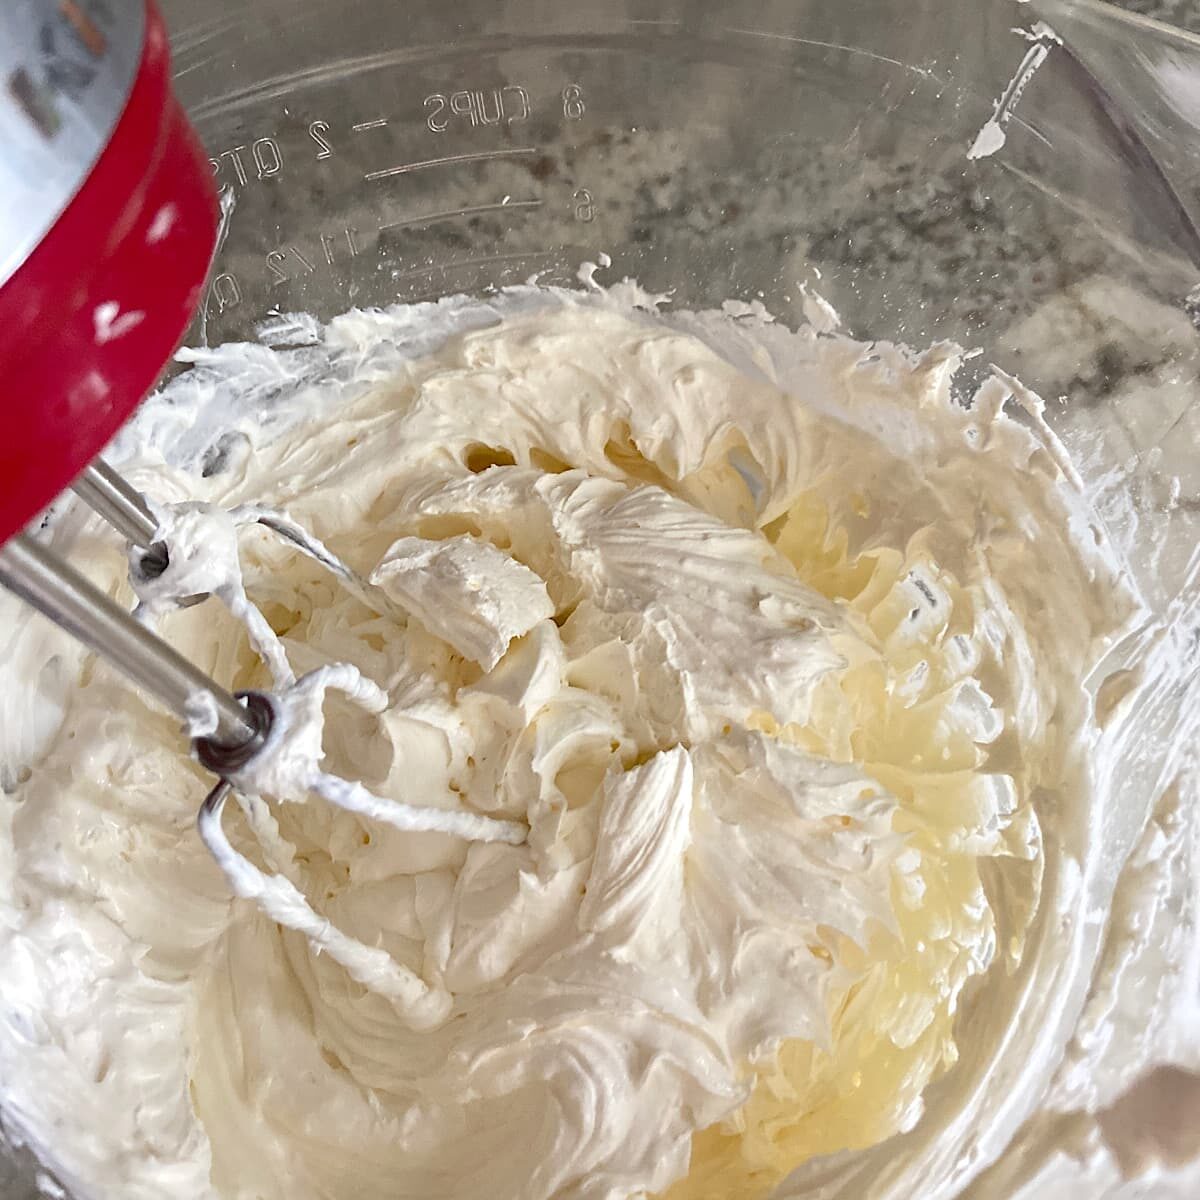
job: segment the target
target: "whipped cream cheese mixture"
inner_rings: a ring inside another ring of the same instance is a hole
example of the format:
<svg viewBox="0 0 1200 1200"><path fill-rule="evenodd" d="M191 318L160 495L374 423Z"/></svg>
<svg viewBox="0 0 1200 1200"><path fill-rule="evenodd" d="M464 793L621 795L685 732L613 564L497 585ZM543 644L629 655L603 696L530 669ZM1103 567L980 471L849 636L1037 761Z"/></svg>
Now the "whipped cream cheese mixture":
<svg viewBox="0 0 1200 1200"><path fill-rule="evenodd" d="M178 726L106 668L5 599L0 892L0 1071L8 1126L36 1143L80 1197L364 1198L761 1197L815 1156L870 1147L917 1125L930 1083L955 1096L944 1162L930 1149L930 1191L996 1154L1046 1085L1081 1007L1056 982L1086 958L1087 834L1107 805L1109 716L1097 710L1098 664L1145 615L1032 394L997 372L973 398L956 395L957 347L912 351L807 328L792 333L753 313L664 316L630 292L583 296L525 290L494 306L451 303L346 315L322 330L303 319L265 345L190 352L195 365L146 408L125 443L129 478L179 521L201 512L236 539L241 567L196 588L222 594L185 610L144 612L179 650L230 688L257 688L345 663L375 701L324 700L324 770L402 804L441 811L453 830L505 827L515 836L470 841L454 832L406 832L308 795L242 797L223 820L237 854L296 889L328 937L283 928L249 899L236 899L194 828L210 779L189 757ZM92 578L132 607L126 557L110 532L72 508L52 536ZM362 578L352 587L266 529L196 506L272 505L320 538ZM246 603L271 627L246 637ZM354 970L351 945L388 970ZM283 660L263 660L274 630Z"/></svg>

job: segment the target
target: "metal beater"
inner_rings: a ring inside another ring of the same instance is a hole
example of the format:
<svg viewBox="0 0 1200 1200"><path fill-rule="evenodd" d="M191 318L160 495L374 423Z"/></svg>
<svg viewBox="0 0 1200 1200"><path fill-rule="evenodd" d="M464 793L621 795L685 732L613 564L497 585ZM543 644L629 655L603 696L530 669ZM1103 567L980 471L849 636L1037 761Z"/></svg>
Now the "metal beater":
<svg viewBox="0 0 1200 1200"><path fill-rule="evenodd" d="M97 457L155 381L199 306L217 238L218 208L207 157L173 95L166 32L152 0L110 6L26 0L0 6L0 381L0 583L105 660L181 719L193 736L193 754L220 779L200 808L199 832L235 892L341 964L352 978L389 1000L414 1029L435 1024L449 1012L450 996L377 948L348 937L313 909L279 858L283 850L263 797L299 801L313 794L364 819L475 840L520 843L528 833L523 825L464 811L446 811L374 795L364 785L328 774L321 767L322 697L333 688L370 713L383 714L389 703L386 692L347 663L332 663L296 680L277 637L236 581L236 612L275 679L274 691L231 695L24 529L68 485L137 550L136 567L143 579L161 578L170 567L171 545L160 536L161 519L137 491ZM240 523L259 522L331 571L349 591L387 613L386 600L285 514L250 507L233 514ZM233 848L221 825L222 808L235 793L270 870L265 871ZM225 600L232 594L228 580L212 589ZM170 596L172 607L205 597Z"/></svg>

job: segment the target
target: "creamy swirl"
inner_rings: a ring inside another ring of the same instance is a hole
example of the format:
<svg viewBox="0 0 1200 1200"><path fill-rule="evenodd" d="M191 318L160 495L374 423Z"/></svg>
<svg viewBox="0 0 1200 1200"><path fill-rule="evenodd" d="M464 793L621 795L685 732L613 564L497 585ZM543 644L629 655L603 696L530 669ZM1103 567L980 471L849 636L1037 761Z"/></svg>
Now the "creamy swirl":
<svg viewBox="0 0 1200 1200"><path fill-rule="evenodd" d="M1002 415L1015 384L994 378L968 408L950 395L959 351L942 345L923 354L750 322L717 354L702 325L568 302L451 338L423 357L379 356L410 317L355 314L322 335L351 384L311 371L300 386L315 410L203 477L159 463L132 476L157 501L276 505L313 531L389 600L387 612L257 525L238 531L245 595L275 630L295 674L347 662L388 696L380 716L327 702L323 768L401 802L527 824L524 844L470 843L440 832L404 833L318 802L247 801L228 827L242 853L291 880L315 911L422 980L446 1005L421 1021L228 891L190 826L208 784L169 723L96 663L23 624L20 671L41 683L45 727L8 740L6 762L32 762L4 807L0 872L13 899L0 920L0 1074L17 1079L10 1108L35 1137L68 1120L51 1149L82 1195L260 1197L714 1197L763 1195L807 1158L875 1144L918 1121L926 1085L956 1063L956 1017L972 980L1018 966L1039 901L1044 857L1039 813L1088 802L1092 785L1077 756L1093 716L1079 683L1133 608L1048 433ZM165 617L163 633L190 658L233 687L268 686L267 671L234 617L215 601ZM119 550L89 523L73 551L115 594L128 595ZM238 389L229 349L200 364L208 387Z"/></svg>

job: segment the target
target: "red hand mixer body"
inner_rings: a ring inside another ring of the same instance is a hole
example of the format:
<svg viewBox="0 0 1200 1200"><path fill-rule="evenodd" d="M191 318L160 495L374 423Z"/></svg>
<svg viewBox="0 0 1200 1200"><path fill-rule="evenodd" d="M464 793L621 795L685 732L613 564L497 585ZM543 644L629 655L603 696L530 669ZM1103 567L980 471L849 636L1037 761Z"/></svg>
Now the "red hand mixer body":
<svg viewBox="0 0 1200 1200"><path fill-rule="evenodd" d="M15 534L92 461L153 385L197 309L215 245L218 209L209 162L172 91L167 33L152 1L16 0L0 11L0 544Z"/></svg>

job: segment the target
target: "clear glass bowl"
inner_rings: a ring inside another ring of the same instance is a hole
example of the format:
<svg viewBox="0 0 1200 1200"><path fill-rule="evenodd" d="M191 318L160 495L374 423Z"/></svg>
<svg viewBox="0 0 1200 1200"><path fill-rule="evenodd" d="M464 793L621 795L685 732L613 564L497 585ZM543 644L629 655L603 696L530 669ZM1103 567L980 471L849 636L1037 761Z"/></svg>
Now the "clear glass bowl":
<svg viewBox="0 0 1200 1200"><path fill-rule="evenodd" d="M1200 265L1200 238L1190 212L1200 169L1187 68L1200 63L1200 42L1097 3L1050 0L1041 6L1065 38L1019 94L1001 153L971 162L966 154L1031 48L1013 29L1031 27L1038 5L917 0L641 0L603 5L527 0L442 5L364 0L166 0L182 97L211 151L217 179L236 201L197 335L215 343L249 336L271 311L304 310L326 318L351 306L429 298L526 280L573 283L581 262L611 255L610 279L628 275L692 308L757 297L783 321L801 321L804 284L819 289L859 335L980 345L1051 400L1052 422L1071 444L1078 426L1105 444L1113 468L1162 475L1144 456L1158 449L1171 472L1200 485L1196 456L1172 451L1197 444L1197 426L1175 427L1191 397L1179 392L1151 417L1141 388L1131 413L1121 401L1129 379L1186 370L1196 350L1185 304Z"/></svg>
<svg viewBox="0 0 1200 1200"><path fill-rule="evenodd" d="M539 279L572 285L583 262L612 257L600 280L631 276L688 308L759 298L781 321L800 323L806 287L830 300L853 333L923 344L944 337L983 348L979 371L995 360L1048 398L1047 418L1115 506L1136 509L1156 532L1155 555L1132 548L1132 567L1157 606L1177 595L1200 534L1200 411L1194 386L1200 354L1188 297L1197 282L1200 240L1191 214L1200 174L1200 87L1188 87L1200 42L1092 2L964 4L961 0L635 0L593 5L564 0L166 0L180 90L234 206L193 340L249 339L268 314L300 310L328 318L350 307L420 299ZM864 1157L854 1196L949 1195L1019 1127L1042 1083L1005 1060L1005 1020L977 1001L972 1018L977 1108L990 1136L952 1139L936 1159L944 1185L906 1173L950 1117L936 1085L921 1126ZM1021 89L1019 80L1034 44L1016 33L1042 14L1063 37ZM976 161L966 153L1006 93L1004 148ZM1086 971L1066 988L1053 1015L1065 1041L1087 987ZM1110 831L1114 872L1145 812L1136 801ZM0 1169L0 1191L18 1198L34 1172L20 1157Z"/></svg>

